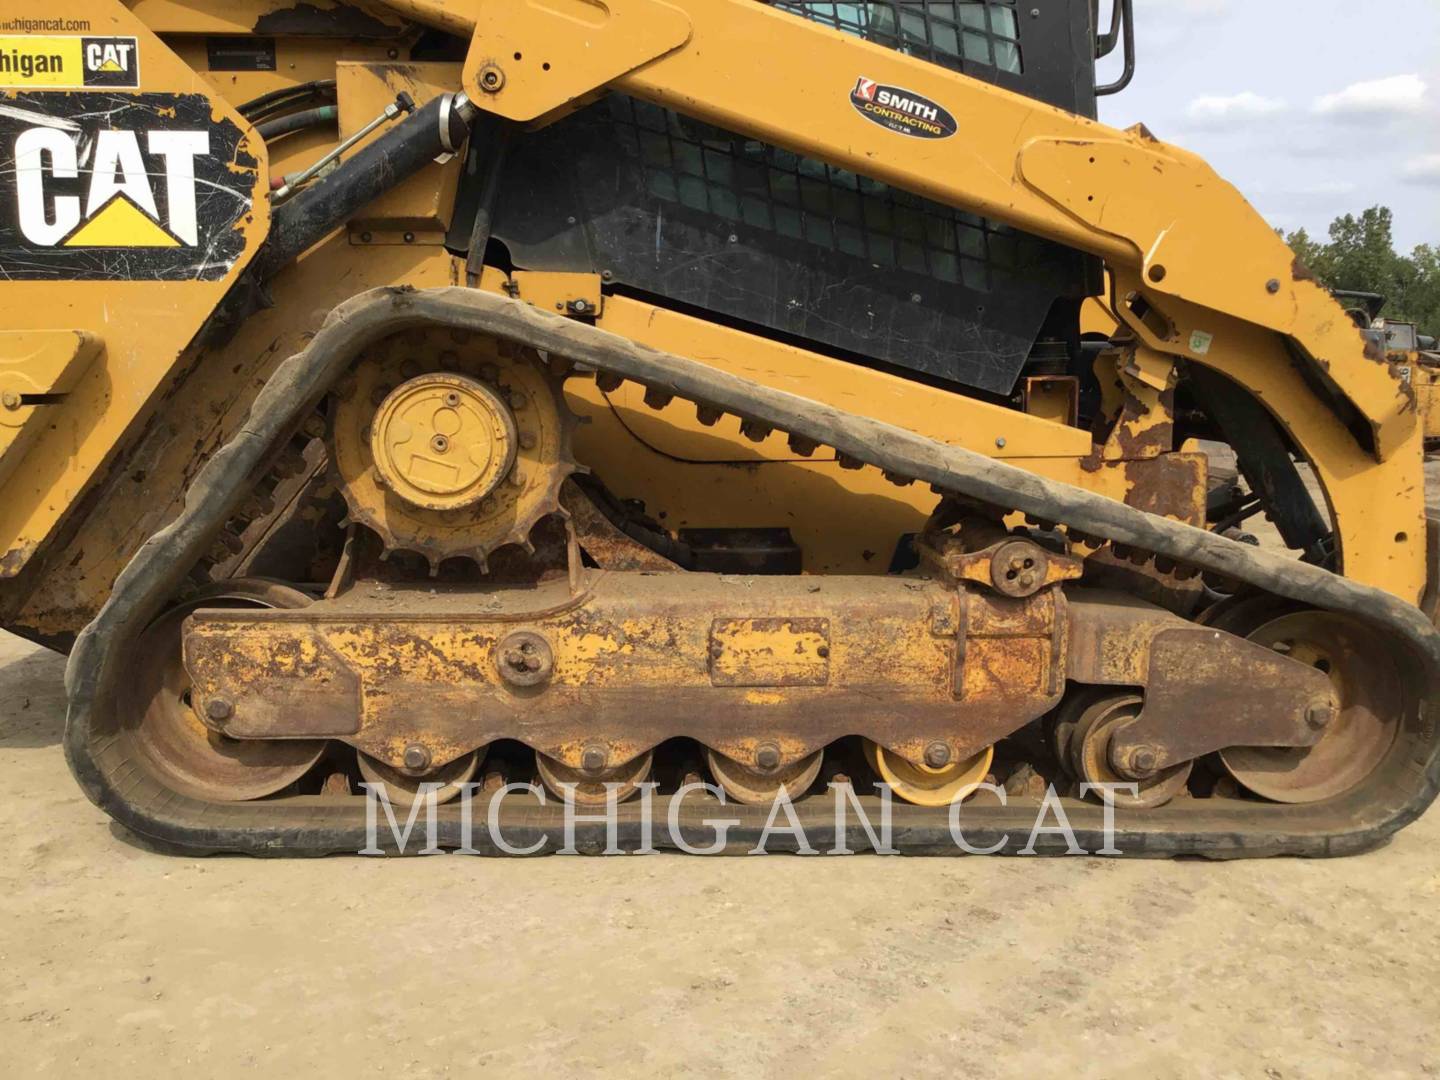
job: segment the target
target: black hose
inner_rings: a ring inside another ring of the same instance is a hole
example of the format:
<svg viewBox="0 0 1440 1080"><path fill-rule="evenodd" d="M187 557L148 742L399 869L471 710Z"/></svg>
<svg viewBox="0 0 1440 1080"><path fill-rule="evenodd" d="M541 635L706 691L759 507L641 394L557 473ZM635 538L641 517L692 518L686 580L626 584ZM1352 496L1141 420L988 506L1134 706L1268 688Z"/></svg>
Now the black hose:
<svg viewBox="0 0 1440 1080"><path fill-rule="evenodd" d="M315 80L278 89L257 97L239 106L237 111L253 122L288 106L313 97L325 95L333 96L336 90L336 82L333 78L326 80Z"/></svg>
<svg viewBox="0 0 1440 1080"><path fill-rule="evenodd" d="M262 122L256 126L256 130L267 142L284 135L309 128L324 126L335 122L338 117L338 107L334 105L325 105L297 112L290 113Z"/></svg>
<svg viewBox="0 0 1440 1080"><path fill-rule="evenodd" d="M372 200L415 173L441 153L462 145L469 131L469 120L448 96L437 97L342 162L325 177L304 188L274 210L267 242L251 266L255 280L266 280ZM448 130L442 132L442 119Z"/></svg>

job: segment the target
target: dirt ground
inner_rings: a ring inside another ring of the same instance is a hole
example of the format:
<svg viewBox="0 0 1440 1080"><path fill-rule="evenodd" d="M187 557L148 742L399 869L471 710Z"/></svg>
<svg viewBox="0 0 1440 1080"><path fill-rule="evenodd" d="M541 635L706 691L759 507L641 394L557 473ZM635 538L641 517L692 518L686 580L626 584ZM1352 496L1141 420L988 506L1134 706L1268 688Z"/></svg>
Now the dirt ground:
<svg viewBox="0 0 1440 1080"><path fill-rule="evenodd" d="M1211 1077L1440 1076L1434 996L1440 989L1440 813L1432 812L1381 851L1348 860L1231 863L1016 859L571 857L502 861L450 856L389 861L357 857L299 861L175 857L147 850L82 798L62 761L62 658L0 636L0 972L0 1075L229 1076L261 1069L283 1076L516 1074L568 1077L604 1072L658 1076Z"/></svg>

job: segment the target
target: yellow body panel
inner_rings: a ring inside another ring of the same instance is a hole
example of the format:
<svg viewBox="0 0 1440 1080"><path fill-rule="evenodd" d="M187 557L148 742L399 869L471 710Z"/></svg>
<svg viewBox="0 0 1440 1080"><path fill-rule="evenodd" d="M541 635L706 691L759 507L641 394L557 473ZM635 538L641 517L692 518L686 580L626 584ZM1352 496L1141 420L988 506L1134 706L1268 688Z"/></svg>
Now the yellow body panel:
<svg viewBox="0 0 1440 1080"><path fill-rule="evenodd" d="M100 342L92 335L78 330L0 332L0 483L11 473L48 422L57 402L54 396L68 394L80 376L100 352Z"/></svg>
<svg viewBox="0 0 1440 1080"><path fill-rule="evenodd" d="M1419 409L1424 419L1424 434L1427 442L1440 440L1440 366L1416 363L1412 372L1412 384L1415 389Z"/></svg>
<svg viewBox="0 0 1440 1080"><path fill-rule="evenodd" d="M1142 128L1124 132L748 0L524 0L503 6L479 0L403 0L396 9L449 28L474 30L465 87L479 106L516 119L559 113L588 92L610 87L1101 256L1115 273L1119 298L1145 297L1155 331L1146 340L1155 349L1223 370L1248 390L1265 386L1264 403L1292 433L1315 431L1319 439L1299 442L1316 467L1335 515L1357 524L1340 529L1344 573L1415 602L1426 585L1421 431L1413 398L1388 366L1367 356L1364 340L1331 298L1241 195L1195 155L1159 142ZM964 137L924 139L885 134L852 107L849 94L859 78L906 89L944 106L954 117ZM620 26L636 26L649 13L667 28L633 55L655 54L621 76L604 79L592 59L595 45ZM1346 430L1294 371L1284 339L1353 407L1360 430ZM1391 465L1363 491L1345 482L1378 460ZM487 86L475 80L484 66L501 69L499 82ZM1138 332L1141 321L1127 301L1116 314ZM1382 485L1391 500L1377 521L1373 490ZM675 10L685 13L690 33L676 44ZM530 61L539 55L551 66L537 71ZM598 79L587 91L580 74Z"/></svg>
<svg viewBox="0 0 1440 1080"><path fill-rule="evenodd" d="M1420 437L1412 403L1386 365L1372 361L1328 297L1292 265L1294 259L1242 198L1193 155L1157 142L1142 130L1124 133L746 0L514 0L403 0L351 7L412 38L399 15L468 34L483 11L489 31L464 64L386 64L398 49L378 40L277 38L278 72L206 72L204 35L248 33L288 5L280 0L244 0L230 5L134 0L129 6L59 3L58 15L80 11L111 33L135 33L146 45L145 86L213 94L217 116L238 120L228 104L308 79L338 78L342 132L357 129L401 88L424 98L463 83L482 108L541 121L611 87L1103 256L1115 276L1111 309L1143 343L1130 388L1156 405L1175 357L1216 367L1263 400L1316 466L1338 526L1346 575L1415 600L1424 584ZM183 348L230 282L8 283L0 329L82 331L103 337L103 347L0 494L0 534L19 570L128 436L127 457L111 466L107 497L90 508L83 533L57 541L44 578L4 604L24 625L55 634L89 616L139 541L171 516L196 462L236 432L257 387L339 301L375 284L429 286L464 280L463 265L438 245L447 222L458 158L395 189L272 283L282 306L254 315L224 349L181 357ZM628 383L606 397L591 380L571 381L571 407L591 421L577 433L577 455L623 497L641 499L667 528L788 525L807 553L807 570L884 571L895 536L917 529L936 501L927 488L895 486L873 470L849 470L833 459L798 457L778 433L753 443L730 417L709 428L680 403L652 409ZM593 276L518 272L508 283L524 299L549 307L575 299L600 303L599 326L756 380L1017 463L1038 473L1191 520L1203 501L1203 461L1158 448L1168 414L1128 425L1103 449L1069 423L1069 408L1053 402L1029 413L962 396L622 297L601 295ZM963 136L937 140L902 139L862 119L847 98L857 76L914 88L955 113ZM287 136L269 163L253 135L248 149L261 161L255 185L314 160L333 133ZM1290 351L1311 357L1352 413L1348 427L1298 370ZM1160 507L1147 468L1156 461L1187 481L1171 507ZM268 227L263 197L246 225L248 260ZM501 68L504 83L491 92L477 82L486 63ZM608 32L616 44L597 59L593 43ZM165 421L135 436L141 420L164 412ZM504 276L487 270L482 287L504 288ZM134 16L166 34L170 52ZM1136 296L1153 308L1145 320L1133 310ZM1103 310L1086 323L1105 332Z"/></svg>
<svg viewBox="0 0 1440 1080"><path fill-rule="evenodd" d="M63 403L47 406L53 421L35 434L17 469L12 462L0 493L0 578L16 575L47 538L175 370L182 351L254 253L268 228L268 203L258 196L264 182L264 149L242 133L249 127L224 102L214 101L211 110L211 123L227 120L241 128L241 143L230 168L243 177L249 207L236 226L244 232L245 246L223 277L207 280L179 280L160 285L138 273L130 280L6 280L0 312L0 331L80 331L95 336L103 349L66 391ZM177 57L122 5L59 0L45 8L47 18L75 20L89 27L88 35L135 38L138 50L138 92L177 95L211 93L203 78ZM0 86L0 104L16 105L21 88ZM124 202L109 202L94 215L123 211ZM47 100L63 99L76 90L47 95ZM77 202L76 215L96 209Z"/></svg>

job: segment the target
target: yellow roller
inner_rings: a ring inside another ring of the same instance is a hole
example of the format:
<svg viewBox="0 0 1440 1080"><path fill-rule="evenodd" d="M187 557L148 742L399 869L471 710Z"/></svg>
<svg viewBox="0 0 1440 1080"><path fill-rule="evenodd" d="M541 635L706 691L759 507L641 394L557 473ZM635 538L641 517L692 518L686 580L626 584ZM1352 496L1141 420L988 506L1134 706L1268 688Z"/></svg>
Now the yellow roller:
<svg viewBox="0 0 1440 1080"><path fill-rule="evenodd" d="M915 765L872 741L865 740L865 751L867 759L878 775L899 796L907 802L925 807L940 807L968 797L985 778L993 760L993 747L988 747L972 757L937 769L924 765Z"/></svg>

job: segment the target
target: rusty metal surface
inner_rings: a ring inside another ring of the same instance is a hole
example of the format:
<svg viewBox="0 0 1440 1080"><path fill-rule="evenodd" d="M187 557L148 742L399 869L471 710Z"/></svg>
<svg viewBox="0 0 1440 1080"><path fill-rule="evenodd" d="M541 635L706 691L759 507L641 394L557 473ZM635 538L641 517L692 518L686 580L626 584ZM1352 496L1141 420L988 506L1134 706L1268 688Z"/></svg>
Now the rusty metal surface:
<svg viewBox="0 0 1440 1080"><path fill-rule="evenodd" d="M1106 691L1095 695L1076 721L1067 743L1070 767L1081 781L1099 787L1105 801L1130 809L1148 810L1163 806L1184 791L1194 763L1191 758L1163 767L1148 757L1141 757L1139 766L1121 771L1114 764L1114 736L1134 722L1143 705L1142 697L1123 691ZM1134 789L1129 791L1128 782L1134 781Z"/></svg>
<svg viewBox="0 0 1440 1080"><path fill-rule="evenodd" d="M967 581L993 589L1002 595L1014 598L1029 597L1043 589L1065 581L1079 580L1084 572L1083 559L1046 550L1034 541L1023 539L1005 539L978 550L970 550L964 537L941 533L930 533L916 540L915 547L923 562L936 567L954 581Z"/></svg>
<svg viewBox="0 0 1440 1080"><path fill-rule="evenodd" d="M782 787L792 800L802 797L813 784L821 769L823 752L819 751L784 766L749 767L706 748L705 755L710 773L732 800L747 805L770 805ZM778 759L778 749L763 746L756 756L765 761Z"/></svg>
<svg viewBox="0 0 1440 1080"><path fill-rule="evenodd" d="M1284 804L1315 802L1340 794L1367 776L1385 756L1397 737L1404 691L1393 655L1365 628L1353 620L1326 612L1305 611L1286 614L1265 623L1251 633L1253 644L1284 655L1289 663L1323 677L1335 700L1335 707L1308 716L1313 737L1304 743L1282 747L1255 742L1238 742L1221 751L1221 761L1230 775L1254 793Z"/></svg>
<svg viewBox="0 0 1440 1080"><path fill-rule="evenodd" d="M678 569L674 563L622 532L596 506L593 500L570 479L561 486L560 505L569 516L579 544L600 568L618 570L673 572Z"/></svg>
<svg viewBox="0 0 1440 1080"><path fill-rule="evenodd" d="M1067 613L1070 623L1067 656L1067 677L1074 682L1094 685L1143 686L1148 681L1150 669L1150 644L1155 635L1168 628L1181 628L1191 625L1163 608L1118 591L1074 587L1067 589Z"/></svg>
<svg viewBox="0 0 1440 1080"><path fill-rule="evenodd" d="M305 595L274 582L239 580L207 586L195 597L151 622L130 657L130 674L120 701L117 740L128 748L137 767L161 779L170 789L197 797L225 802L260 798L280 791L304 775L319 759L326 748L323 741L294 737L281 741L245 741L227 738L217 730L234 715L235 699L225 694L197 697L181 660L181 644L188 613L200 607L218 608L297 607L309 602ZM307 720L299 715L294 736L302 736Z"/></svg>
<svg viewBox="0 0 1440 1080"><path fill-rule="evenodd" d="M1336 713L1340 703L1326 674L1261 645L1212 628L1188 627L1163 630L1152 640L1144 709L1134 722L1116 731L1110 742L1111 760L1126 775L1139 776L1230 746L1306 747L1318 742L1325 726L1316 719ZM1130 767L1137 759L1150 759L1138 767Z"/></svg>
<svg viewBox="0 0 1440 1080"><path fill-rule="evenodd" d="M715 619L711 627L709 652L711 680L715 686L763 687L825 686L829 681L830 621L825 618L771 618Z"/></svg>
<svg viewBox="0 0 1440 1080"><path fill-rule="evenodd" d="M935 582L890 578L825 578L590 572L578 597L562 582L527 588L463 590L362 587L297 613L206 612L187 625L186 658L201 703L223 696L234 704L224 730L247 738L282 737L329 722L331 735L397 767L407 747L420 742L438 764L500 738L518 739L567 767L580 768L587 748L600 745L609 761L627 761L669 737L688 734L737 762L754 763L764 744L774 744L777 767L798 761L843 735L863 735L918 763L931 742L948 742L957 757L975 753L1052 708L1063 688L1066 621L1059 593L1018 600L957 593ZM553 673L541 684L521 687L501 676L496 657L518 631L542 639L553 653ZM312 717L302 721L294 714L301 694Z"/></svg>

